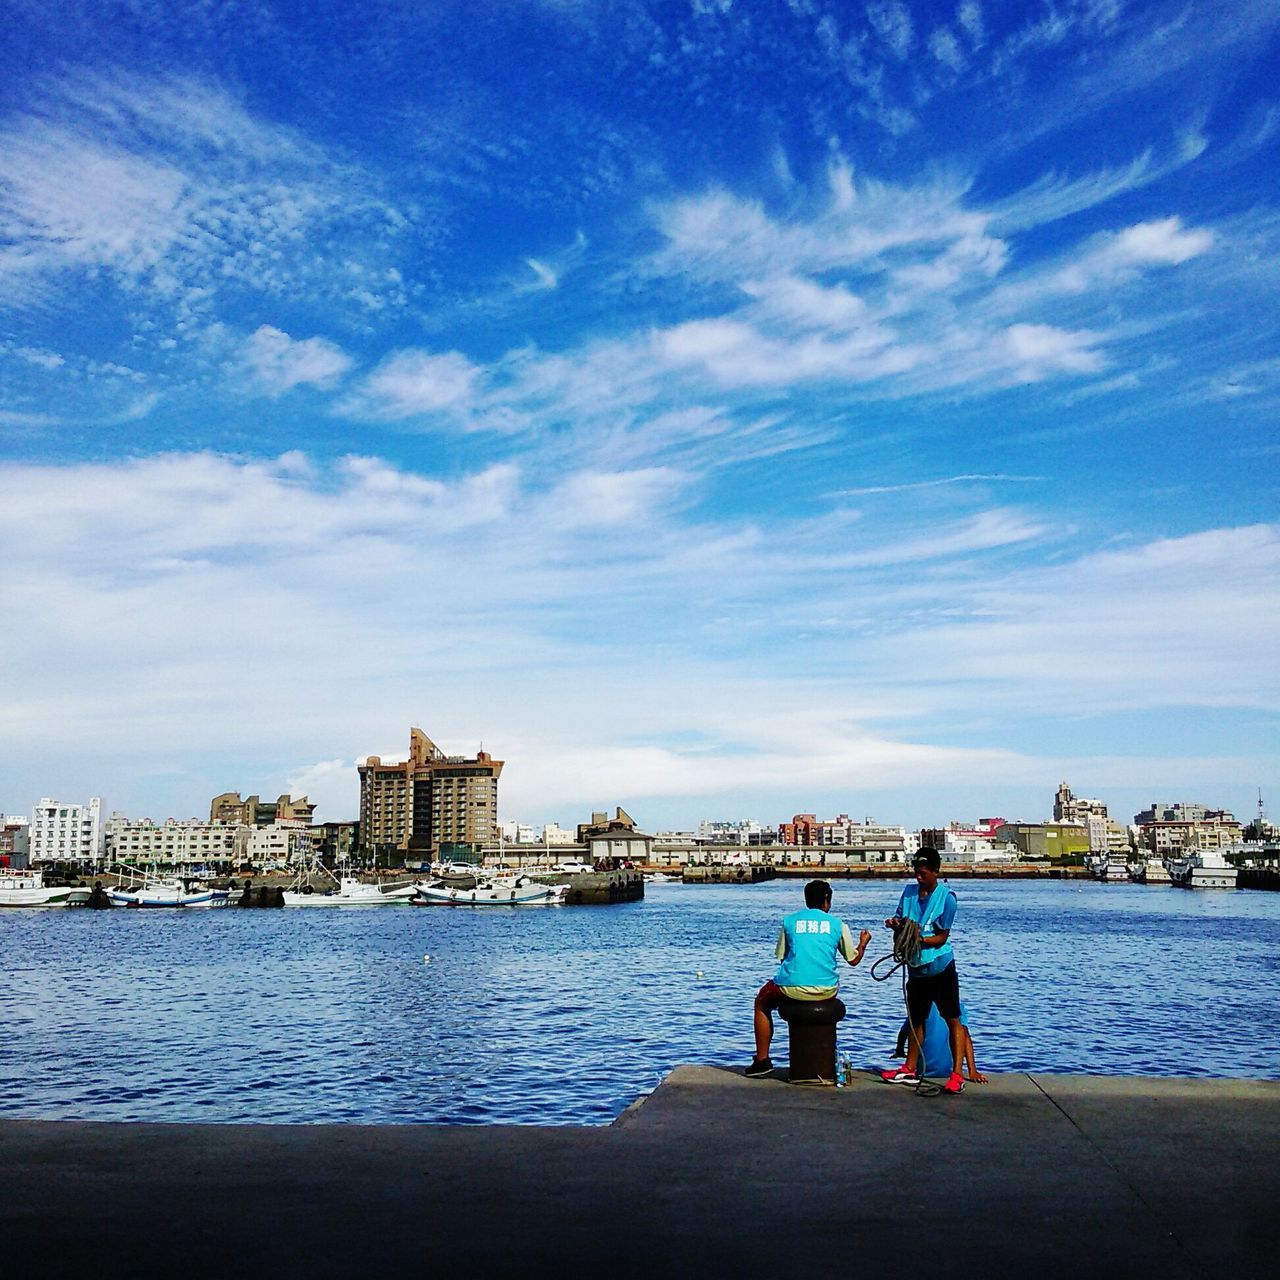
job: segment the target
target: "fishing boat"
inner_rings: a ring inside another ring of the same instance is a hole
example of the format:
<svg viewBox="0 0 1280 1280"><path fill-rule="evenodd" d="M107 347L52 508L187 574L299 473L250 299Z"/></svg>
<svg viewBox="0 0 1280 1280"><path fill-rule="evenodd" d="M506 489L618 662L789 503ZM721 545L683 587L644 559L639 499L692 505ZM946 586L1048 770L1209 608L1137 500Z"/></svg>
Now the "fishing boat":
<svg viewBox="0 0 1280 1280"><path fill-rule="evenodd" d="M384 888L377 884L364 882L353 876L336 877L333 887L317 889L309 883L283 891L284 905L288 907L327 907L401 905L413 899L417 891L414 884Z"/></svg>
<svg viewBox="0 0 1280 1280"><path fill-rule="evenodd" d="M1236 888L1238 869L1228 862L1222 852L1216 849L1186 849L1170 857L1165 864L1173 884L1180 887L1193 888Z"/></svg>
<svg viewBox="0 0 1280 1280"><path fill-rule="evenodd" d="M34 870L21 871L5 869L0 872L0 907L37 907L82 905L88 902L91 891L84 887L44 885L43 872Z"/></svg>
<svg viewBox="0 0 1280 1280"><path fill-rule="evenodd" d="M1086 856L1085 864L1092 878L1104 882L1115 882L1126 881L1130 879L1127 859L1124 855L1114 852L1099 851Z"/></svg>
<svg viewBox="0 0 1280 1280"><path fill-rule="evenodd" d="M337 876L316 859L301 869L292 884L282 892L285 907L330 907L403 905L415 896L417 889L414 884L387 887L362 881L343 869ZM316 875L327 876L329 883L318 889L312 882Z"/></svg>
<svg viewBox="0 0 1280 1280"><path fill-rule="evenodd" d="M564 902L566 886L543 884L526 875L476 880L474 887L464 888L438 881L418 884L412 903L416 906L507 906L556 905Z"/></svg>
<svg viewBox="0 0 1280 1280"><path fill-rule="evenodd" d="M230 896L228 889L216 889L206 885L191 888L182 878L144 875L127 883L121 883L106 892L113 905L131 908L213 908L227 906Z"/></svg>
<svg viewBox="0 0 1280 1280"><path fill-rule="evenodd" d="M1163 862L1156 858L1150 858L1143 861L1131 864L1130 871L1132 878L1137 882L1149 885L1167 885L1171 883L1171 877Z"/></svg>

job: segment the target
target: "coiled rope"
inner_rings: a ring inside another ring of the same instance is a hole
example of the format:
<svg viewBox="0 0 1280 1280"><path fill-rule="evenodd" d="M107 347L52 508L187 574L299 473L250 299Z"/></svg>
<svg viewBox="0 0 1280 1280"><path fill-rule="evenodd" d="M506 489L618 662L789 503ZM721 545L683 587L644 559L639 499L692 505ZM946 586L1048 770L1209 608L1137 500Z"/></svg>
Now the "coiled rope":
<svg viewBox="0 0 1280 1280"><path fill-rule="evenodd" d="M909 967L919 962L921 931L919 923L912 919L900 919L894 930L892 951L873 962L870 970L872 978L877 981L884 981L900 970L902 998L907 1015L908 1033L916 1048L918 1081L914 1089L918 1096L932 1097L941 1094L940 1086L925 1083L925 1057L923 1041L923 1025L918 1033L910 1019L910 1008L907 996L907 980ZM877 971L888 961L893 966L884 972Z"/></svg>

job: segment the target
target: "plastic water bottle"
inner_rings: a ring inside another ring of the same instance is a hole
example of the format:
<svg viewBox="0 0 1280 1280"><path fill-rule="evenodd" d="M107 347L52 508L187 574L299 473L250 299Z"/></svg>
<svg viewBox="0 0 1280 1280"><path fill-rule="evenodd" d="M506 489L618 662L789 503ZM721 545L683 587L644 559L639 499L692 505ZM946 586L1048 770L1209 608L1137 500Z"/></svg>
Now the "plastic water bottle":
<svg viewBox="0 0 1280 1280"><path fill-rule="evenodd" d="M842 1052L838 1058L836 1074L836 1087L846 1087L850 1085L852 1080L852 1063L848 1052Z"/></svg>

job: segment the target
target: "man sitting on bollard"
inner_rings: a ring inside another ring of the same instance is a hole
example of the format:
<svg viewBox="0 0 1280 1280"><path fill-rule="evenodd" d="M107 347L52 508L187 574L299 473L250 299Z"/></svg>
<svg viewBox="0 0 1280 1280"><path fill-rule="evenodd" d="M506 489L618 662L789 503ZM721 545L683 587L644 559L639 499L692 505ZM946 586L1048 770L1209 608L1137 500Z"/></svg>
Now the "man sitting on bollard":
<svg viewBox="0 0 1280 1280"><path fill-rule="evenodd" d="M837 954L842 955L852 967L859 964L872 935L863 929L856 947L848 927L840 919L829 914L833 892L827 881L815 880L804 885L806 908L783 919L775 951L780 964L774 977L762 986L756 996L754 1010L755 1057L744 1073L749 1077L763 1077L772 1071L772 1062L768 1056L773 1034L772 1012L786 1001L820 1001L834 998L838 988Z"/></svg>

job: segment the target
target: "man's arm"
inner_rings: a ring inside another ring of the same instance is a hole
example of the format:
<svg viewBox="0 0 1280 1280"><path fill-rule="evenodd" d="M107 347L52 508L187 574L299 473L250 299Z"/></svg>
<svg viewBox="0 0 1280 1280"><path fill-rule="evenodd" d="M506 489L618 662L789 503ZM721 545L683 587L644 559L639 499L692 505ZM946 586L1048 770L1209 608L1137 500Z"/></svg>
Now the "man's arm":
<svg viewBox="0 0 1280 1280"><path fill-rule="evenodd" d="M865 929L861 931L858 944L854 945L848 926L842 922L842 931L839 950L851 966L856 966L861 962L865 949L871 938L871 934Z"/></svg>
<svg viewBox="0 0 1280 1280"><path fill-rule="evenodd" d="M787 949L787 941L785 928L780 928L775 948L775 958L781 962L785 957Z"/></svg>

